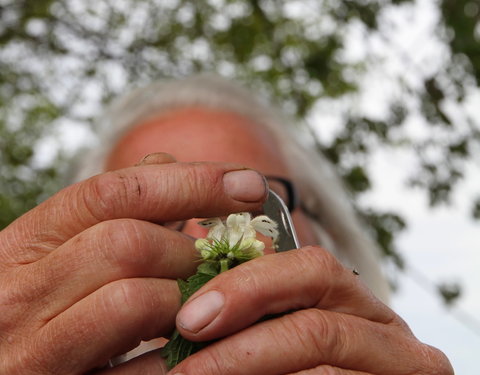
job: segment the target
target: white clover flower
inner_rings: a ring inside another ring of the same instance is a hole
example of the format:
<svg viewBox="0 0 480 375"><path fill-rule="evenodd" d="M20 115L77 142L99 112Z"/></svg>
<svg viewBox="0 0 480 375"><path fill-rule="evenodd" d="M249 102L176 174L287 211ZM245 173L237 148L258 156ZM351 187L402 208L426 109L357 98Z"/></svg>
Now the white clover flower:
<svg viewBox="0 0 480 375"><path fill-rule="evenodd" d="M240 261L251 259L262 255L266 244L256 239L257 232L272 238L274 245L278 237L277 224L265 215L258 216L252 219L250 213L245 213L232 214L228 216L225 222L218 218L204 220L198 223L200 225L210 229L205 239L200 239L196 241L195 246L200 252L203 259L214 259L221 256Z"/></svg>

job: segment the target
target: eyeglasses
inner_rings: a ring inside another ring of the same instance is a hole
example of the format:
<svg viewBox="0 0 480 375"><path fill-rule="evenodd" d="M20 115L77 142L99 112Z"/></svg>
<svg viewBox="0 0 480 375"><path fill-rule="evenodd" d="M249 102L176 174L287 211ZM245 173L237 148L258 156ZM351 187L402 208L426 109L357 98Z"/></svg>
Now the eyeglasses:
<svg viewBox="0 0 480 375"><path fill-rule="evenodd" d="M286 178L278 176L265 176L268 183L270 189L276 193L281 197L288 209L290 213L300 206L300 203L297 190L293 182ZM185 225L186 221L177 221L173 222L164 223L163 226L171 230L177 231L181 232Z"/></svg>
<svg viewBox="0 0 480 375"><path fill-rule="evenodd" d="M292 181L286 178L277 176L266 176L267 181L271 190L279 195L282 199L287 207L290 213L299 207L299 202L298 193L296 188Z"/></svg>

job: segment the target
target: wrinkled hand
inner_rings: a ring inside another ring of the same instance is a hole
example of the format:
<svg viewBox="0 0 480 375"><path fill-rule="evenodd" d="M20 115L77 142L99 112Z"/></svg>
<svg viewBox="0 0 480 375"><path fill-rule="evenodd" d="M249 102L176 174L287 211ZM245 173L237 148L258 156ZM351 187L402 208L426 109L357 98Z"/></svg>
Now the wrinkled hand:
<svg viewBox="0 0 480 375"><path fill-rule="evenodd" d="M266 195L263 180L256 172L247 170L244 183L237 184L241 167L231 164L209 163L174 163L161 157L155 160L163 165L143 165L100 175L67 188L23 216L0 233L0 374L80 374L103 366L112 357L132 349L142 340L168 335L174 327L175 317L180 307L180 296L175 279L187 277L194 272L197 265L193 241L186 236L155 224L197 217L218 216L233 212L258 210ZM137 374L162 373L166 371L160 358L147 355L117 369L104 370L100 372ZM244 186L249 186L251 191L245 191Z"/></svg>
<svg viewBox="0 0 480 375"><path fill-rule="evenodd" d="M340 265L335 258L321 248L309 247L284 253L268 255L248 262L220 275L212 280L189 299L177 316L177 326L183 336L194 341L224 338L184 360L170 374L195 375L275 375L293 374L300 375L349 375L358 374L393 375L452 375L453 371L446 357L439 351L418 341L400 317L374 297L353 272ZM262 316L290 312L279 317L255 324Z"/></svg>

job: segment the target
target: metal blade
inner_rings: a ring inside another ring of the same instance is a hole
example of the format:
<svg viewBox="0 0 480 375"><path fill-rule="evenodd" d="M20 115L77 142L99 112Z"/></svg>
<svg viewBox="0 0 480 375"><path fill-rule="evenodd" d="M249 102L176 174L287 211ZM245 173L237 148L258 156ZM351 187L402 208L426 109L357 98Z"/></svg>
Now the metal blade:
<svg viewBox="0 0 480 375"><path fill-rule="evenodd" d="M279 235L276 252L280 252L299 248L300 246L292 221L289 211L282 199L274 192L270 190L268 198L263 207L264 214L273 220L278 224Z"/></svg>

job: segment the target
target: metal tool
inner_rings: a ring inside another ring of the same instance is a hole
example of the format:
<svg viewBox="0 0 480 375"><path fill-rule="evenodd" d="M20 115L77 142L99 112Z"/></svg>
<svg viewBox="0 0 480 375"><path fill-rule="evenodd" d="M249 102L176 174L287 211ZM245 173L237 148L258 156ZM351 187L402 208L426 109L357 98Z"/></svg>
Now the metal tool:
<svg viewBox="0 0 480 375"><path fill-rule="evenodd" d="M280 197L273 191L269 190L268 198L263 206L263 212L271 219L275 221L278 225L279 236L277 242L276 252L280 252L300 248L300 244L297 237L288 208Z"/></svg>

